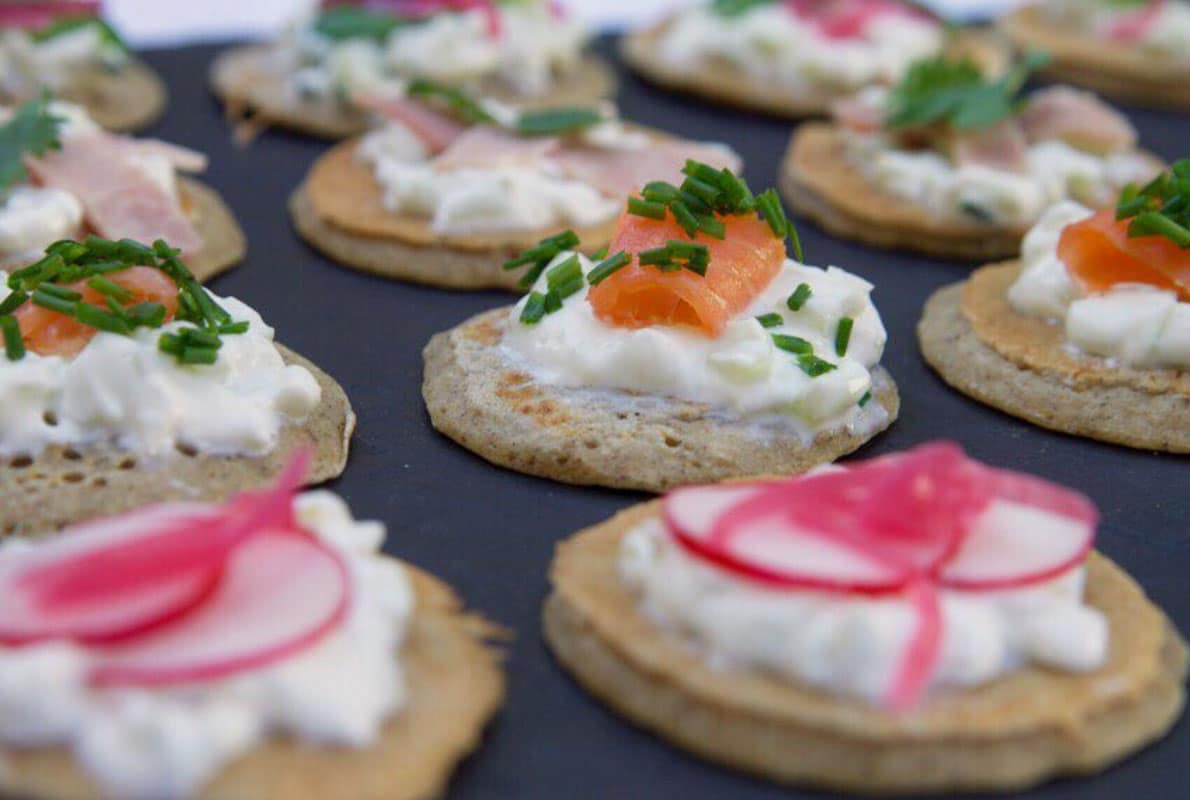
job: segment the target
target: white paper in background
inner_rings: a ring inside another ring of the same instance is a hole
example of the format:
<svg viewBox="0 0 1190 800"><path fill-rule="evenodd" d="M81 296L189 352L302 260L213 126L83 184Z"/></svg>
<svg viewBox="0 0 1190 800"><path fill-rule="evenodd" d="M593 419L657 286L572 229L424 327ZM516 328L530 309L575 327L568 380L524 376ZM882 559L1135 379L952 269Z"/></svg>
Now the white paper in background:
<svg viewBox="0 0 1190 800"><path fill-rule="evenodd" d="M131 43L138 47L158 47L189 42L268 36L291 19L316 5L318 0L106 0L107 14ZM612 30L641 25L658 19L671 10L698 0L563 0L563 4L597 30ZM957 20L988 18L1021 4L1022 0L922 0L942 13Z"/></svg>

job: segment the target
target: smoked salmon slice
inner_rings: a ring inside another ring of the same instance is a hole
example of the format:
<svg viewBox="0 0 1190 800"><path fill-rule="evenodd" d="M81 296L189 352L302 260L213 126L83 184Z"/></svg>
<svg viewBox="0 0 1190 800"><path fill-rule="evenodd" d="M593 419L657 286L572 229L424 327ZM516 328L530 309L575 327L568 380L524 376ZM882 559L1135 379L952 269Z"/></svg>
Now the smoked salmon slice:
<svg viewBox="0 0 1190 800"><path fill-rule="evenodd" d="M25 346L30 350L44 356L72 357L80 353L98 331L66 314L27 302L14 313L20 327ZM106 278L126 290L131 298L120 304L127 308L143 302L157 302L166 309L166 321L173 319L177 309L178 286L161 271L150 267L134 267L123 271L107 274ZM81 293L81 301L105 309L105 295L87 285L87 281L80 281L63 287Z"/></svg>
<svg viewBox="0 0 1190 800"><path fill-rule="evenodd" d="M1160 236L1128 237L1129 220L1116 220L1113 210L1105 210L1063 229L1057 252L1073 278L1087 293L1103 292L1118 284L1141 283L1176 292L1182 302L1190 301L1190 249L1180 247L1170 239Z"/></svg>
<svg viewBox="0 0 1190 800"><path fill-rule="evenodd" d="M619 220L608 252L625 251L633 261L590 289L588 297L596 315L608 324L631 328L659 325L687 326L713 338L722 334L730 319L744 310L780 271L785 259L784 240L775 236L769 225L753 214L719 218L725 225L724 239L717 239L700 232L691 240L671 215L660 221L625 213ZM711 260L704 277L686 269L664 272L656 267L639 264L639 252L664 247L671 241L692 241L707 246Z"/></svg>

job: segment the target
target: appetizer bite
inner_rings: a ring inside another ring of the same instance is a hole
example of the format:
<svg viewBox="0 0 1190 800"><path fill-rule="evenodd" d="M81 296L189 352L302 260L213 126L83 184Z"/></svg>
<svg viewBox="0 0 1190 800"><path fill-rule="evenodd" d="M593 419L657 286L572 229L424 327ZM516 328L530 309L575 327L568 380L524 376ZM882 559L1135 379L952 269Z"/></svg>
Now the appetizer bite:
<svg viewBox="0 0 1190 800"><path fill-rule="evenodd" d="M590 253L609 244L623 198L654 177L678 179L687 157L738 170L741 160L727 146L693 142L622 122L613 108L573 107L521 110L418 79L408 85L405 95L369 101L389 121L366 136L340 144L318 160L289 203L297 231L311 244L339 263L388 277L456 289L516 288L519 278L501 266L543 238L573 227Z"/></svg>
<svg viewBox="0 0 1190 800"><path fill-rule="evenodd" d="M683 484L757 475L801 472L855 450L893 422L900 406L896 386L880 364L886 335L867 282L834 266L824 269L803 265L795 233L774 190L755 196L733 172L690 161L680 187L657 180L629 199L607 252L590 259L576 251L580 240L571 231L547 239L507 265L527 270L521 282L530 292L515 306L489 311L432 338L426 349L423 394L434 427L495 464L560 481L656 491ZM797 260L786 256L786 239L793 236Z"/></svg>
<svg viewBox="0 0 1190 800"><path fill-rule="evenodd" d="M627 36L623 48L626 61L642 76L665 87L697 94L719 102L791 117L826 114L834 100L868 86L898 82L914 60L947 51L968 53L994 71L1003 59L1001 51L968 35L948 40L941 23L910 3L885 0L713 0L680 10L656 27Z"/></svg>
<svg viewBox="0 0 1190 800"><path fill-rule="evenodd" d="M662 499L635 507L560 544L551 572L553 591L544 606L544 634L556 657L585 687L626 717L704 758L782 782L866 794L1018 790L1054 777L1100 771L1167 733L1181 712L1187 668L1187 647L1167 618L1117 565L1091 549L1097 522L1095 506L1083 495L1034 477L987 467L965 457L956 445L940 443L842 468L824 469L801 478L680 489Z"/></svg>
<svg viewBox="0 0 1190 800"><path fill-rule="evenodd" d="M28 2L6 1L0 4L0 104L14 105L36 98L47 90L62 98L83 106L92 119L111 131L131 131L143 128L157 119L165 109L167 94L165 84L150 68L135 57L113 28L99 17L101 3L78 0Z"/></svg>
<svg viewBox="0 0 1190 800"><path fill-rule="evenodd" d="M425 79L519 105L550 105L591 102L614 94L614 78L608 66L583 51L589 35L579 22L566 16L558 4L541 0L383 0L361 3L324 0L317 14L297 22L276 42L233 49L222 54L212 66L212 86L226 105L229 116L335 139L364 133L369 127L368 109L357 102L357 97L401 93L410 80Z"/></svg>
<svg viewBox="0 0 1190 800"><path fill-rule="evenodd" d="M1020 92L1030 72L1046 59L1034 53L997 80L986 79L971 61L940 58L916 63L900 84L890 90L872 88L836 105L833 122L804 124L796 130L782 169L782 187L789 203L836 235L881 247L909 249L937 256L969 259L1004 257L1017 253L1024 234L1051 204L1071 198L1095 207L1107 207L1124 184L1147 181L1164 166L1159 159L1137 148L1137 132L1125 117L1090 94L1065 87L1051 87L1024 98Z"/></svg>
<svg viewBox="0 0 1190 800"><path fill-rule="evenodd" d="M1130 187L1121 196L1117 210L1094 211L1071 201L1052 207L1026 237L1019 260L987 266L973 273L968 281L941 289L927 303L918 331L924 356L945 381L969 396L1038 425L1076 435L1145 449L1190 453L1190 160L1183 160L1143 188Z"/></svg>
<svg viewBox="0 0 1190 800"><path fill-rule="evenodd" d="M0 790L7 795L48 800L71 798L240 798L348 797L361 800L413 800L441 796L455 764L477 746L483 727L502 702L505 684L494 653L483 641L492 628L480 618L464 613L451 589L430 575L381 553L384 525L355 520L340 497L325 491L296 496L309 456L293 461L275 488L240 495L224 506L186 502L150 506L119 516L88 521L35 544L16 540L0 545L0 580L6 600L0 610L0 758Z"/></svg>
<svg viewBox="0 0 1190 800"><path fill-rule="evenodd" d="M254 309L234 298L220 298L202 287L182 261L178 250L159 240L150 247L130 240L113 241L91 236L81 241L63 240L50 245L43 259L13 272L0 271L0 282L6 287L0 305L0 536L48 531L74 521L117 512L165 499L221 500L234 491L270 482L282 467L281 455L299 445L315 449L312 481L326 480L342 472L355 419L343 390L310 362L274 342L274 332Z"/></svg>
<svg viewBox="0 0 1190 800"><path fill-rule="evenodd" d="M42 251L55 241L92 234L113 239L127 238L150 242L164 238L183 252L194 274L203 281L241 261L245 247L243 233L218 194L206 185L177 173L197 173L207 168L204 154L155 139L139 139L109 133L95 124L82 107L43 96L15 108L0 107L0 224L0 269L14 270L40 258Z"/></svg>
<svg viewBox="0 0 1190 800"><path fill-rule="evenodd" d="M1023 8L1006 18L1002 28L1019 48L1040 48L1054 55L1052 63L1045 70L1046 77L1088 87L1104 95L1123 102L1174 110L1190 110L1190 94L1184 87L1190 79L1190 4L1184 0L1041 0Z"/></svg>

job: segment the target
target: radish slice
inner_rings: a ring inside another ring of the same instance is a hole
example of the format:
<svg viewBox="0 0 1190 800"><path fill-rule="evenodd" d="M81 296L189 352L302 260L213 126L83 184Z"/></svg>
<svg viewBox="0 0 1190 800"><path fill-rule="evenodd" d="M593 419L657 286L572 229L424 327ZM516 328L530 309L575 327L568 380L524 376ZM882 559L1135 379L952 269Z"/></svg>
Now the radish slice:
<svg viewBox="0 0 1190 800"><path fill-rule="evenodd" d="M1138 41L1148 34L1158 21L1163 10L1167 0L1151 0L1141 8L1123 13L1117 21L1107 30L1107 35L1110 40L1118 42L1129 43Z"/></svg>
<svg viewBox="0 0 1190 800"><path fill-rule="evenodd" d="M937 592L930 582L919 579L908 586L905 598L914 609L917 620L915 631L887 697L887 703L891 708L902 710L910 707L918 701L928 687L941 650L943 634L943 620L940 602Z"/></svg>
<svg viewBox="0 0 1190 800"><path fill-rule="evenodd" d="M132 513L75 526L60 536L38 544L34 550L6 552L0 559L0 644L11 645L50 639L71 638L83 641L103 641L134 634L173 618L195 606L210 591L219 574L214 570L194 570L177 575L175 579L107 595L103 602L45 607L44 584L29 579L64 561L85 564L91 555L106 547L118 547L168 526L193 530L195 526L212 526L220 516L219 510L207 505L174 503L157 506Z"/></svg>
<svg viewBox="0 0 1190 800"><path fill-rule="evenodd" d="M348 571L338 554L307 534L272 529L252 537L230 554L222 580L206 601L181 620L125 643L93 649L92 684L106 686L144 686L174 684L214 679L245 670L259 668L295 654L317 643L341 621L351 604Z"/></svg>
<svg viewBox="0 0 1190 800"><path fill-rule="evenodd" d="M889 0L802 0L785 0L786 5L795 16L812 22L825 37L842 40L862 38L867 35L869 26L878 19L891 16L930 19L927 14L907 4Z"/></svg>
<svg viewBox="0 0 1190 800"><path fill-rule="evenodd" d="M940 570L939 579L945 587L971 591L1020 588L1053 579L1085 561L1094 541L1094 527L1086 521L1056 514L1050 511L1009 501L997 500L974 525L955 556Z"/></svg>
<svg viewBox="0 0 1190 800"><path fill-rule="evenodd" d="M33 30L46 27L60 18L75 17L95 17L100 13L100 3L80 0L72 2L64 0L56 2L7 2L0 4L0 26L7 28L19 28Z"/></svg>

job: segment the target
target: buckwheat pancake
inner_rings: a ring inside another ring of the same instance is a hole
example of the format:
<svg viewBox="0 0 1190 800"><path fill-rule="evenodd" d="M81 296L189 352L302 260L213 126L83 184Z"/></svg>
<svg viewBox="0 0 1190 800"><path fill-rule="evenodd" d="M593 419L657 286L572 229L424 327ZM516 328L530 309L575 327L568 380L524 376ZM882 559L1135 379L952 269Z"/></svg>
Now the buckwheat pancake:
<svg viewBox="0 0 1190 800"><path fill-rule="evenodd" d="M430 219L394 212L384 206L382 190L368 165L355 158L359 140L355 139L338 145L315 162L302 185L290 197L290 211L297 231L306 241L338 263L381 276L454 289L516 288L521 273L502 269L504 263L558 230L514 231L503 233L457 235L434 232ZM614 218L601 227L575 231L591 252L609 244L616 223Z"/></svg>
<svg viewBox="0 0 1190 800"><path fill-rule="evenodd" d="M758 81L739 66L726 59L710 59L698 70L667 63L660 55L661 49L659 43L672 21L664 21L652 28L635 32L624 37L620 50L626 62L638 75L665 89L692 94L724 105L786 117L795 118L826 115L834 101L840 98L840 90L788 91L770 81ZM1006 69L1008 55L1006 49L987 37L967 32L954 37L945 50L957 57L968 56L985 68L991 75Z"/></svg>
<svg viewBox="0 0 1190 800"><path fill-rule="evenodd" d="M1185 82L1190 79L1190 59L1180 63L1155 58L1139 48L1103 41L1076 31L1063 30L1047 23L1038 9L1026 7L1006 17L1000 25L1008 37L1018 48L1046 51L1052 56L1052 62L1041 71L1043 76L1052 80L1084 86L1106 96L1128 103L1169 110L1190 110L1190 94L1184 90Z"/></svg>
<svg viewBox="0 0 1190 800"><path fill-rule="evenodd" d="M369 114L337 101L299 97L289 84L289 75L278 68L272 47L266 44L232 48L221 53L212 64L209 78L213 91L224 103L229 119L264 126L277 126L328 139L340 139L366 132L370 126ZM515 96L499 84L480 85L476 90L482 95L528 107L590 104L614 94L616 88L614 74L608 65L596 57L586 56L575 71L560 78L550 92L530 97Z"/></svg>
<svg viewBox="0 0 1190 800"><path fill-rule="evenodd" d="M495 628L476 615L464 612L454 592L437 578L404 563L418 599L401 655L409 703L387 725L379 741L368 750L321 749L285 741L271 741L228 767L197 796L206 800L320 800L339 797L354 800L420 800L444 795L453 767L480 744L483 728L503 702L505 683L497 652L485 644ZM0 790L35 800L101 800L102 796L64 750L30 750L5 753L0 772Z"/></svg>
<svg viewBox="0 0 1190 800"><path fill-rule="evenodd" d="M304 424L283 427L276 449L262 457L233 457L206 455L181 446L177 452L150 459L110 445L84 447L50 446L37 456L19 455L0 457L0 536L33 534L60 529L70 523L113 514L169 499L221 501L242 490L269 485L285 466L288 455L296 447L311 447L314 451L309 483L317 484L338 476L344 470L356 417L342 388L329 376L306 359L279 345L284 361L309 369L322 389L321 402Z"/></svg>
<svg viewBox="0 0 1190 800"><path fill-rule="evenodd" d="M147 65L136 59L131 59L125 67L115 71L97 70L86 73L72 84L57 93L60 98L84 106L93 120L106 129L117 132L130 132L143 129L158 119L165 110L168 99L167 89L162 79Z"/></svg>
<svg viewBox="0 0 1190 800"><path fill-rule="evenodd" d="M1066 347L1063 327L1018 314L1007 302L1007 291L1021 271L1019 261L981 267L967 282L946 287L930 298L917 331L925 358L947 383L971 397L1042 427L1131 447L1190 454L1190 372L1170 369L1139 369L1112 365L1102 358L1074 353Z"/></svg>
<svg viewBox="0 0 1190 800"><path fill-rule="evenodd" d="M627 532L661 512L659 502L638 505L561 543L551 570L552 592L544 606L544 636L560 663L587 689L631 721L704 758L777 781L837 791L870 794L1019 790L1061 775L1085 774L1103 769L1165 734L1183 707L1188 658L1186 645L1163 613L1147 599L1138 585L1106 557L1093 553L1088 563L1087 601L1109 619L1111 645L1108 665L1093 673L1078 675L1031 667L975 689L935 694L915 709L896 716L858 701L831 696L758 670L711 668L681 636L659 630L640 609L636 598L621 582L617 567L618 545Z"/></svg>
<svg viewBox="0 0 1190 800"><path fill-rule="evenodd" d="M925 207L873 185L848 156L843 132L833 124L812 121L798 127L792 138L781 168L779 187L787 203L834 235L882 248L911 250L939 257L986 261L1014 256L1019 253L1021 241L1031 224L1012 226L938 216ZM1156 167L1163 164L1155 155L1144 153Z"/></svg>
<svg viewBox="0 0 1190 800"><path fill-rule="evenodd" d="M203 249L188 261L188 266L199 281L205 281L225 271L242 260L246 250L246 243L244 234L231 212L216 191L195 179L178 176L178 186L183 206L203 241Z"/></svg>
<svg viewBox="0 0 1190 800"><path fill-rule="evenodd" d="M610 390L571 389L540 384L508 360L501 347L510 311L503 307L477 316L451 330L434 336L426 348L423 394L432 424L440 432L494 464L563 482L659 492L675 486L756 475L799 473L852 452L893 423L899 411L899 395L891 377L880 366L873 370L873 398L866 408L871 428L864 431L830 430L807 440L794 433L735 418L708 405L665 397Z"/></svg>

